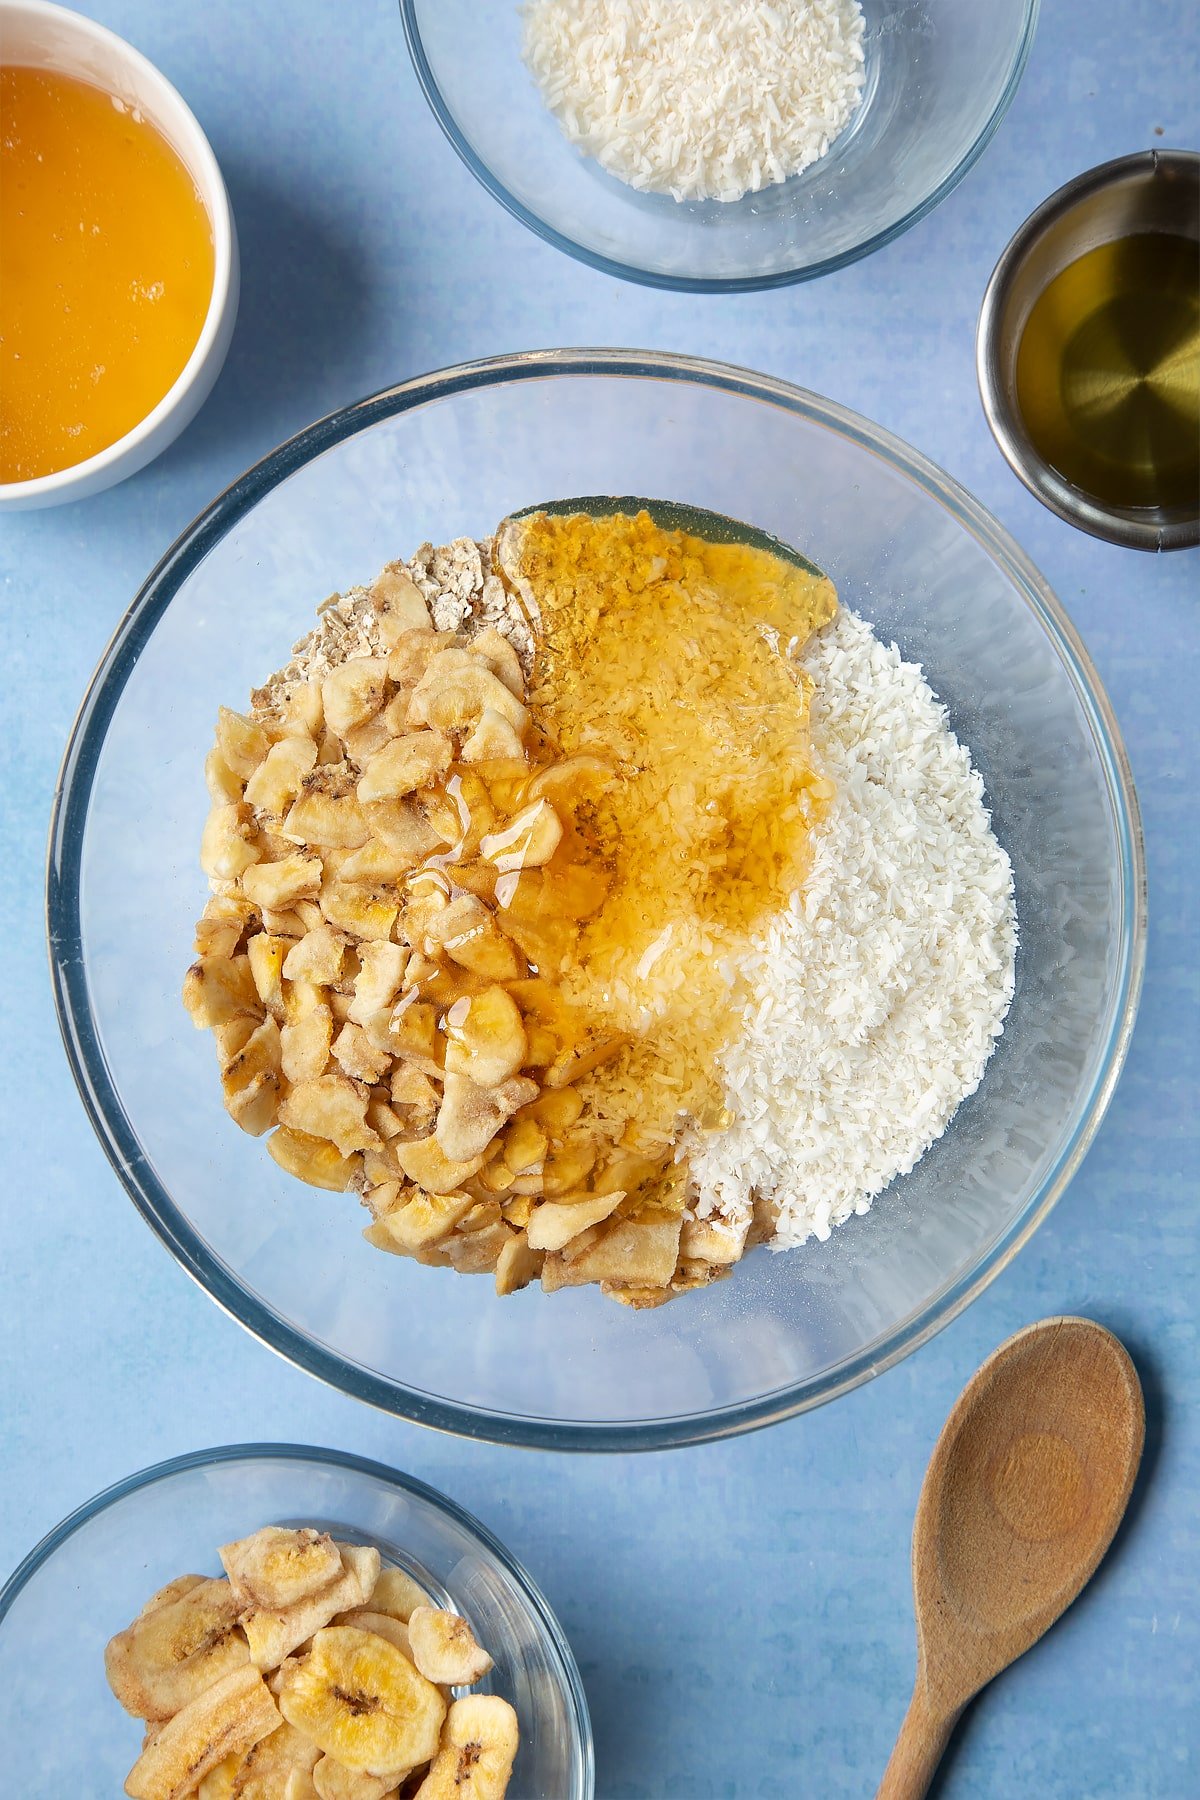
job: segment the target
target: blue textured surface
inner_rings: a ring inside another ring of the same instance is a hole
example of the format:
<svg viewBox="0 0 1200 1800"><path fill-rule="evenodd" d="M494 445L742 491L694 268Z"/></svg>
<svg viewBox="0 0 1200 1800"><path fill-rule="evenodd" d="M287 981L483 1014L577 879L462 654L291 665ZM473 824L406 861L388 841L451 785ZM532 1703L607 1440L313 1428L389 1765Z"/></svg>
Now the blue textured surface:
<svg viewBox="0 0 1200 1800"><path fill-rule="evenodd" d="M948 1795L1176 1796L1200 1786L1200 1359L1197 1355L1197 1031L1200 558L1139 556L1084 539L1041 509L1008 472L988 436L975 393L972 327L988 272L1014 227L1058 183L1108 156L1198 140L1197 26L1191 0L1047 0L1024 87L984 160L934 216L878 256L812 286L729 300L677 297L627 287L560 258L502 213L463 170L425 112L390 0L209 0L205 6L107 0L87 7L156 60L194 107L224 166L239 223L245 272L241 316L226 372L198 421L154 467L97 500L0 522L6 646L0 678L0 932L5 1062L0 1101L8 1196L0 1220L0 1569L8 1569L65 1511L135 1467L202 1444L256 1437L331 1443L391 1462L448 1491L492 1526L541 1581L572 1639L594 1710L601 1800L718 1800L872 1793L905 1706L914 1662L907 1538L924 1464L948 1407L975 1366L1010 1331L1048 1312L1087 1312L1119 1330L1137 1359L1150 1404L1146 1471L1117 1547L1081 1603L969 1713L939 1791ZM49 801L73 710L107 638L147 570L203 503L274 443L328 409L406 375L499 350L580 343L660 346L750 364L826 393L883 422L949 469L1006 522L1071 610L1113 699L1139 784L1148 844L1152 925L1145 997L1126 1072L1096 1145L1050 1222L979 1303L912 1360L829 1409L748 1439L654 1458L555 1458L445 1440L359 1408L279 1363L189 1284L138 1219L94 1142L72 1091L53 1018L43 949L42 866Z"/></svg>

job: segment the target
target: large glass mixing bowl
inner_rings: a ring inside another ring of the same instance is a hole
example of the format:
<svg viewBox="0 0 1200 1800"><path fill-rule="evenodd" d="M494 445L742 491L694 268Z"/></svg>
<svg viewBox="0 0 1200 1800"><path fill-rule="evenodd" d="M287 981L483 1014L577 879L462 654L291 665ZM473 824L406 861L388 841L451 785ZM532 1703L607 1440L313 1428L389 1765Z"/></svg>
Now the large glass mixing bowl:
<svg viewBox="0 0 1200 1800"><path fill-rule="evenodd" d="M668 195L637 192L569 144L522 60L522 19L516 0L400 0L401 17L417 75L436 119L463 161L493 197L550 244L610 274L670 289L721 292L773 287L829 273L888 243L928 213L956 186L989 143L1016 91L1031 48L1040 0L863 0L865 79L860 106L826 155L797 176L734 202L676 202Z"/></svg>
<svg viewBox="0 0 1200 1800"><path fill-rule="evenodd" d="M718 1436L787 1416L850 1389L921 1343L980 1292L1044 1217L1077 1167L1111 1095L1132 1029L1144 952L1144 880L1137 800L1110 707L1067 616L1015 544L963 490L893 437L828 401L736 368L616 351L555 351L502 358L421 378L339 412L283 446L221 496L166 555L123 622L91 686L69 745L52 829L48 924L56 996L69 1055L90 1117L128 1194L186 1270L247 1327L293 1361L360 1398L426 1423L494 1439L571 1449L653 1447ZM496 1299L488 1283L384 1256L363 1242L357 1199L307 1188L286 1175L224 1115L209 1037L194 1030L178 997L205 888L196 857L208 802L201 771L219 703L238 704L283 658L322 600L422 542L490 532L507 512L563 495L643 494L702 506L772 532L829 571L843 599L923 666L983 775L997 833L1014 863L1021 933L1016 992L1006 1029L979 1089L916 1168L826 1242L781 1255L755 1253L726 1282L638 1315L588 1289Z"/></svg>

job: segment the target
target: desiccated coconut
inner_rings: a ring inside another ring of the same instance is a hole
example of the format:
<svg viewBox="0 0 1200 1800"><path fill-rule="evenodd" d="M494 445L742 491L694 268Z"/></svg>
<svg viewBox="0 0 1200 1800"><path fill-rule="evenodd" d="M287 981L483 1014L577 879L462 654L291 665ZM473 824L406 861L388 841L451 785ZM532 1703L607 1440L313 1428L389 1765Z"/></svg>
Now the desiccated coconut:
<svg viewBox="0 0 1200 1800"><path fill-rule="evenodd" d="M813 834L813 868L787 910L762 928L728 977L742 1001L742 1027L720 1059L730 1127L687 1144L700 1214L745 1219L755 1192L775 1216L775 1248L795 1246L863 1212L894 1177L912 1168L978 1084L1001 1030L1014 989L1016 919L1011 866L990 827L981 778L918 667L876 639L867 623L844 610L806 646L800 659L814 684L811 720L814 758L838 788L829 813Z"/></svg>

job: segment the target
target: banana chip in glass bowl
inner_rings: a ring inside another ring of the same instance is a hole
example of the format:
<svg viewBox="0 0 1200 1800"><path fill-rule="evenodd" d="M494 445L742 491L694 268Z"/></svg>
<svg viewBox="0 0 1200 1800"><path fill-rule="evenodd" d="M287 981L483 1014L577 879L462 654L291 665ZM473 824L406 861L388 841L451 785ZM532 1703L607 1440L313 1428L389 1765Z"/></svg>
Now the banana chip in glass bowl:
<svg viewBox="0 0 1200 1800"><path fill-rule="evenodd" d="M12 1790L26 1796L122 1790L134 1800L502 1800L505 1793L543 1800L592 1800L591 1729L575 1663L549 1608L522 1570L478 1523L434 1491L382 1467L328 1451L282 1446L243 1446L197 1453L145 1471L87 1503L31 1553L0 1594L0 1673ZM54 1721L68 1703L74 1729L62 1733ZM43 1676L51 1654L59 1677L51 1694Z"/></svg>

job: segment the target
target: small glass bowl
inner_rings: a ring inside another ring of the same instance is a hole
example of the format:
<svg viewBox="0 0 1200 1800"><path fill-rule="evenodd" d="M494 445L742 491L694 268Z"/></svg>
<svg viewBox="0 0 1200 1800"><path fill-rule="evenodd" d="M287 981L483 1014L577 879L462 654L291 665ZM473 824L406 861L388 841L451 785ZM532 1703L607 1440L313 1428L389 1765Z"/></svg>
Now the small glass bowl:
<svg viewBox="0 0 1200 1800"><path fill-rule="evenodd" d="M1144 870L1136 797L1115 721L1088 657L1060 605L1005 531L955 483L889 434L835 404L759 374L662 354L585 350L529 352L424 376L339 412L285 445L224 493L163 558L117 633L89 690L65 758L51 835L48 904L52 976L69 1057L91 1119L128 1194L186 1270L226 1309L288 1358L357 1397L425 1423L503 1441L574 1450L658 1448L747 1430L840 1395L919 1345L974 1297L1033 1231L1072 1176L1108 1103L1130 1037L1144 958ZM357 1198L309 1188L287 1175L225 1115L209 1036L194 1030L179 998L206 889L197 858L208 801L202 772L219 704L242 704L311 622L318 602L420 544L491 532L508 513L569 495L634 495L681 502L760 527L828 571L843 600L924 669L985 781L987 805L1014 867L1021 936L1013 1009L981 1085L919 1165L825 1243L747 1257L729 1280L638 1314L588 1288L496 1298L491 1283L381 1254L363 1241Z"/></svg>
<svg viewBox="0 0 1200 1800"><path fill-rule="evenodd" d="M826 155L797 176L735 202L676 202L668 195L637 192L570 145L522 60L522 19L516 0L399 0L402 22L417 75L433 113L462 160L492 196L544 240L608 274L674 290L725 292L774 287L826 274L888 243L928 213L956 186L986 147L1014 96L1031 48L1040 0L865 0L865 79L860 106Z"/></svg>
<svg viewBox="0 0 1200 1800"><path fill-rule="evenodd" d="M105 1681L105 1642L133 1619L151 1593L181 1573L219 1573L217 1547L269 1523L316 1526L349 1541L375 1544L386 1560L407 1569L440 1602L468 1616L496 1666L475 1691L503 1694L518 1712L522 1739L511 1790L521 1800L593 1800L594 1758L587 1702L571 1649L544 1598L519 1564L479 1522L441 1494L382 1465L331 1450L280 1444L227 1446L189 1454L138 1473L99 1494L61 1523L27 1556L0 1592L0 1721L7 1792L24 1800L64 1800L67 1795L117 1794L140 1749L140 1727L118 1705Z"/></svg>

